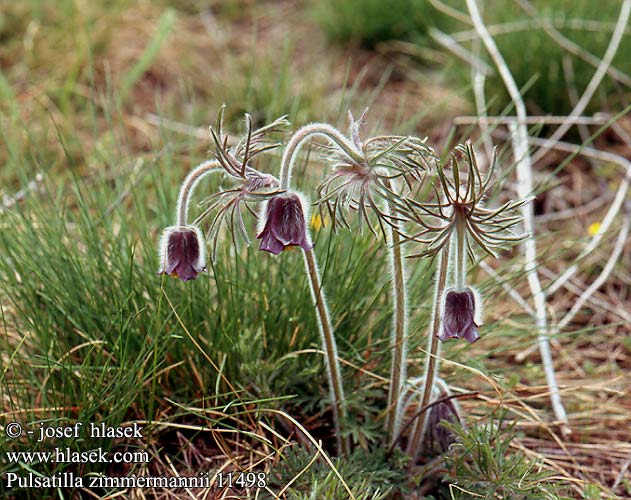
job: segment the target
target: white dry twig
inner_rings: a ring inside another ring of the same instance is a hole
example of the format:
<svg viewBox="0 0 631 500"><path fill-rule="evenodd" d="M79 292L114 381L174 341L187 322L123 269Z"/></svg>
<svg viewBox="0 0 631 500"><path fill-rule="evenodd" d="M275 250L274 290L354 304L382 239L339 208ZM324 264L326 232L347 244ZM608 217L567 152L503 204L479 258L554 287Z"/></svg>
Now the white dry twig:
<svg viewBox="0 0 631 500"><path fill-rule="evenodd" d="M525 232L529 235L523 242L525 257L525 269L528 281L535 302L536 323L538 331L538 342L542 363L550 393L551 401L554 413L557 419L563 424L567 423L567 416L561 400L549 344L545 295L539 277L537 269L537 252L534 231L534 209L532 203L526 203L521 207ZM485 26L475 0L465 0L474 26L496 66L515 106L516 112L520 121L524 121L527 115L525 105L516 83L497 46ZM528 136L526 125L522 124L511 124L513 151L516 167L518 195L523 198L529 197L533 190L532 165L528 147ZM563 432L569 432L568 428L564 425Z"/></svg>
<svg viewBox="0 0 631 500"><path fill-rule="evenodd" d="M596 68L598 67L601 62L599 58L587 51L571 40L563 35L552 23L549 19L543 17L532 3L527 0L517 0L523 10L527 12L531 17L535 18L546 34L562 48ZM616 68L609 66L606 71L612 78L628 86L631 86L631 77Z"/></svg>
<svg viewBox="0 0 631 500"><path fill-rule="evenodd" d="M594 212L611 202L613 198L613 193L606 191L605 193L579 206L561 210L554 212L544 213L536 216L538 223L543 224L553 221L557 221L571 219L593 213Z"/></svg>
<svg viewBox="0 0 631 500"><path fill-rule="evenodd" d="M465 115L454 118L453 123L456 125L465 125L476 124L484 120L488 120L495 124L505 124L516 123L529 125L552 124L561 124L568 121L568 116L527 116L523 119L513 116L488 116L485 118L478 116L467 116ZM578 116L569 121L573 124L598 125L604 125L611 116L601 113L591 116Z"/></svg>
<svg viewBox="0 0 631 500"><path fill-rule="evenodd" d="M428 0L431 5L437 10L457 20L466 24L471 24L469 17L465 14L445 3L439 0Z"/></svg>
<svg viewBox="0 0 631 500"><path fill-rule="evenodd" d="M631 454L627 460L626 460L621 469L620 473L617 478L612 487L612 490L615 490L622 482L626 473L631 465Z"/></svg>
<svg viewBox="0 0 631 500"><path fill-rule="evenodd" d="M555 330L559 331L569 324L570 322L594 293L605 283L615 266L624 248L631 224L631 216L629 216L623 225L615 245L603 269L596 279L592 283L578 298L572 307L557 324Z"/></svg>
<svg viewBox="0 0 631 500"><path fill-rule="evenodd" d="M430 28L429 33L433 40L441 45L452 53L457 57L469 64L477 71L486 76L493 73L492 69L488 64L478 57L477 57L457 42L449 35L435 28Z"/></svg>
<svg viewBox="0 0 631 500"><path fill-rule="evenodd" d="M557 27L598 33L602 33L603 31L612 32L615 27L615 23L611 22L582 19L565 19L554 23ZM493 36L526 31L541 27L539 20L534 20L522 19L524 20L512 21L486 25L489 33ZM451 35L457 42L462 43L469 42L480 37L475 29L469 29L452 33ZM595 64L592 65L596 68L600 60L594 56ZM609 73L616 79L616 71ZM579 51L584 49L577 46ZM573 52L569 48L565 48L570 52ZM586 54L579 55L580 58ZM621 82L624 83L624 76ZM470 19L467 24L471 24Z"/></svg>
<svg viewBox="0 0 631 500"><path fill-rule="evenodd" d="M146 122L157 127L172 131L193 137L204 140L208 140L209 136L208 128L196 127L192 126L150 113L146 113L145 118Z"/></svg>
<svg viewBox="0 0 631 500"><path fill-rule="evenodd" d="M519 292L505 281L501 277L490 265L483 261L480 261L479 265L485 272L495 279L498 284L504 289L515 302L523 308L525 312L534 317L535 316L535 312L531 305L521 296Z"/></svg>
<svg viewBox="0 0 631 500"><path fill-rule="evenodd" d="M15 205L26 198L29 193L40 190L43 180L43 176L41 173L37 173L34 179L28 182L26 186L12 195L3 195L0 205L0 215L9 210Z"/></svg>
<svg viewBox="0 0 631 500"><path fill-rule="evenodd" d="M494 153L491 136L489 132L489 123L488 119L487 106L484 89L486 76L472 66L471 68L473 85L474 96L477 110L481 119L479 125L482 134L482 138L487 158L488 166L492 162ZM477 38L473 43L476 58L480 58L480 42Z"/></svg>
<svg viewBox="0 0 631 500"><path fill-rule="evenodd" d="M575 260L574 264L564 271L547 289L547 295L551 295L561 288L565 283L569 279L577 272L579 262L594 251L601 242L618 214L626 199L631 183L631 161L617 154L598 150L590 147L578 146L573 144L557 141L552 144L550 139L540 139L529 136L528 140L531 144L567 152L574 154L579 154L599 160L614 163L624 168L624 176L619 186L613 201L601 223L598 231Z"/></svg>
<svg viewBox="0 0 631 500"><path fill-rule="evenodd" d="M617 307L602 299L592 295L587 302L596 310L608 313L618 317L622 320L631 323L631 310ZM583 295L586 287L573 282L572 280L569 280L562 286L567 290L577 296ZM542 265L540 269L543 276L550 279L554 279L558 276L556 272Z"/></svg>
<svg viewBox="0 0 631 500"><path fill-rule="evenodd" d="M576 86L574 68L572 58L567 55L563 57L562 65L567 85L568 96L571 104L574 108L577 106L579 99L579 94ZM590 133L588 127L584 124L580 123L576 124L582 143L587 144L590 142ZM588 160L592 168L596 168L596 161L590 158Z"/></svg>
<svg viewBox="0 0 631 500"><path fill-rule="evenodd" d="M566 132L571 128L572 124L570 120L580 116L588 105L611 65L612 61L616 54L625 31L631 11L631 0L624 0L620 12L617 23L608 47L593 76L575 107L568 116L568 121L560 126L552 135L549 140L553 142L562 139ZM532 158L532 163L537 163L551 148L541 148Z"/></svg>

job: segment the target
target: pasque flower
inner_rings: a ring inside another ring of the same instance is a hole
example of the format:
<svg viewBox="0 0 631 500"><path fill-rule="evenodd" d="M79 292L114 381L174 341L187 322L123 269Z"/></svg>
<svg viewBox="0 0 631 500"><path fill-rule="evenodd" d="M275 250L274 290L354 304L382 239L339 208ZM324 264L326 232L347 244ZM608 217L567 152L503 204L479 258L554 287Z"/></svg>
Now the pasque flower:
<svg viewBox="0 0 631 500"><path fill-rule="evenodd" d="M277 255L288 246L300 246L303 250L308 251L313 247L306 230L305 210L301 199L296 193L288 192L273 197L268 201L264 209L265 215L262 219L263 227L256 238L261 239L260 249Z"/></svg>
<svg viewBox="0 0 631 500"><path fill-rule="evenodd" d="M241 240L250 245L250 240L244 215L246 211L256 216L253 206L282 192L278 187L278 181L273 175L261 172L255 168L254 160L263 153L271 151L281 144L269 141L268 135L279 131L289 124L286 119L282 117L258 129L254 129L251 117L246 114L246 133L232 148L228 144L228 137L222 133L223 106L219 113L216 128L210 127L211 135L216 147L215 156L219 166L223 171L225 178L233 183L206 199L206 208L196 221L200 221L213 214L207 231L211 257L214 262L216 256L220 230L225 225L228 229L236 247Z"/></svg>
<svg viewBox="0 0 631 500"><path fill-rule="evenodd" d="M339 226L350 227L347 218L347 212L357 212L360 228L365 223L373 233L377 234L369 213L374 214L385 239L387 240L384 224L398 229L398 218L395 213L402 192L409 192L419 189L429 172L433 171L437 159L432 149L427 143L427 138L421 139L411 136L378 136L362 141L359 136L359 129L366 112L356 121L349 111L349 140L340 132L334 129L327 130L328 137L334 145L326 148L324 158L333 169L318 187L318 204L321 211L326 208L335 228ZM387 210L382 206L384 201L390 206Z"/></svg>
<svg viewBox="0 0 631 500"><path fill-rule="evenodd" d="M402 192L411 192L420 188L427 173L431 170L436 158L431 147L423 140L414 137L390 136L379 136L363 141L359 137L359 129L365 113L356 121L349 111L349 132L348 136L328 124L314 123L304 126L293 134L286 147L281 161L280 189L288 189L292 171L300 149L311 138L319 137L328 143L320 147L324 152L323 158L331 169L318 188L317 204L322 216L327 215L334 230L339 226L350 227L347 218L347 212L357 212L360 228L364 223L377 236L376 222L389 248L391 261L394 318L392 332L392 374L388 400L387 432L391 441L395 438L399 421L399 395L405 379L405 362L407 321L405 275L399 243L400 219L398 215L398 204ZM276 248L279 252L283 247L276 242Z"/></svg>
<svg viewBox="0 0 631 500"><path fill-rule="evenodd" d="M419 231L407 238L425 244L426 248L415 256L434 255L449 242L452 234L458 231L460 239L467 235L466 241L467 251L473 255L473 242L490 256L497 258L499 250L523 239L526 235L513 232L514 228L522 221L521 217L515 210L530 199L511 200L496 208L487 207L486 202L494 186L494 173L496 158L493 158L487 175L483 178L478 165L472 145L468 142L456 147L456 153L465 159L466 169L462 170L456 154L452 155L450 171L446 165L438 164L436 180L433 187L436 193L434 201L418 201L411 198L406 198L405 218L417 224Z"/></svg>
<svg viewBox="0 0 631 500"><path fill-rule="evenodd" d="M160 255L161 267L158 274L167 274L180 279L186 281L196 278L198 274L206 269L205 264L205 245L203 236L201 230L195 226L187 225L189 226L172 226L165 229L162 236L160 244Z"/></svg>
<svg viewBox="0 0 631 500"><path fill-rule="evenodd" d="M480 338L478 333L476 321L476 298L474 293L471 288L467 288L462 291L452 289L448 289L445 294L443 300L441 323L441 328L438 336L441 341L445 341L453 338L464 339L471 343L475 342Z"/></svg>

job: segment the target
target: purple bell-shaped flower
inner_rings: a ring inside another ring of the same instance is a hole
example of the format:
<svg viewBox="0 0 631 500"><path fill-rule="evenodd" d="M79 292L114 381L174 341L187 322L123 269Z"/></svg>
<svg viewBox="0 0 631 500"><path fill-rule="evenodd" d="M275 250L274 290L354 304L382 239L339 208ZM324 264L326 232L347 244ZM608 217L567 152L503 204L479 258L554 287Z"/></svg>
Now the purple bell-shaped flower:
<svg viewBox="0 0 631 500"><path fill-rule="evenodd" d="M453 338L464 339L471 343L477 341L480 337L478 333L478 326L476 323L476 296L471 288L467 288L462 291L458 291L454 289L448 289L444 295L442 308L441 327L438 337L442 342Z"/></svg>
<svg viewBox="0 0 631 500"><path fill-rule="evenodd" d="M162 236L160 247L160 257L161 267L158 274L167 274L180 279L186 281L196 278L198 274L206 269L205 264L205 248L204 239L200 229L194 226L173 226L166 228Z"/></svg>
<svg viewBox="0 0 631 500"><path fill-rule="evenodd" d="M305 212L301 198L296 193L284 193L273 197L268 201L264 211L265 215L263 221L264 225L257 238L261 239L260 249L277 255L288 246L299 246L306 251L310 250L313 246L307 233L305 217Z"/></svg>

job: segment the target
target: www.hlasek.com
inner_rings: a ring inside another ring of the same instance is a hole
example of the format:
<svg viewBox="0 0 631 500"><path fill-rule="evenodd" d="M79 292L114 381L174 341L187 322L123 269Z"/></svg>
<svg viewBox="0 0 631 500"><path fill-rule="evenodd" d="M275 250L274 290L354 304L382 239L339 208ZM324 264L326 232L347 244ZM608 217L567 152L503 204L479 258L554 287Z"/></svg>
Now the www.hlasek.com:
<svg viewBox="0 0 631 500"><path fill-rule="evenodd" d="M49 450L17 451L6 451L6 461L10 464L28 464L29 473L6 472L4 476L7 488L210 488L214 483L221 488L228 487L262 488L266 486L267 480L265 473L259 472L233 473L218 473L212 477L208 472L203 472L196 476L141 476L133 475L122 477L90 474L87 478L71 472L60 472L47 476L33 471L33 466L44 463L51 464L79 464L146 463L150 462L149 453L141 450L108 452L101 447L87 451L74 451L67 447L55 447ZM34 429L25 428L18 422L10 422L5 427L5 435L11 439L26 437L39 446L49 440L64 438L115 439L141 439L143 428L136 423L127 426L113 427L90 423L86 427L80 421L70 426L49 426L41 425Z"/></svg>

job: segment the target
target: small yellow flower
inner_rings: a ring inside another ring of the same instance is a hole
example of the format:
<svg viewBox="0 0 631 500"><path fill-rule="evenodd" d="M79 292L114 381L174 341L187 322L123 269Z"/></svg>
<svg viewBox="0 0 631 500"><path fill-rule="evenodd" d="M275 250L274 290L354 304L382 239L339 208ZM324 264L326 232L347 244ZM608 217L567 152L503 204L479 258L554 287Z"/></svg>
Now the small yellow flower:
<svg viewBox="0 0 631 500"><path fill-rule="evenodd" d="M324 218L318 213L316 213L312 215L310 223L311 226L314 231L318 231L319 230L326 225L326 222Z"/></svg>
<svg viewBox="0 0 631 500"><path fill-rule="evenodd" d="M600 222L596 222L591 224L590 225L588 228L588 234L591 236L595 236L600 230L601 226Z"/></svg>

